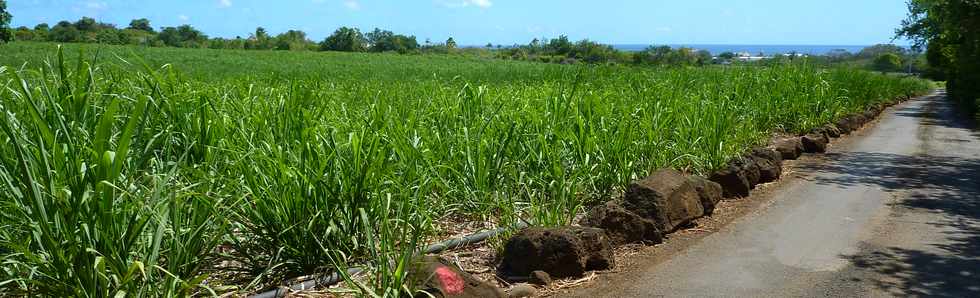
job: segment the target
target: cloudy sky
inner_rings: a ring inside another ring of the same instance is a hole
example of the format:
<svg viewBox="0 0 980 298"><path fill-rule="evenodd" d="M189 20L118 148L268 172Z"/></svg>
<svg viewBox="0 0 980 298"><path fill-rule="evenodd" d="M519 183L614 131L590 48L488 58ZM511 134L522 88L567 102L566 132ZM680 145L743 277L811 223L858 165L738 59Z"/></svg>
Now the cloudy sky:
<svg viewBox="0 0 980 298"><path fill-rule="evenodd" d="M340 26L354 26L366 31L376 27L417 36L420 42L427 40L441 41L451 36L463 45L503 44L526 43L534 37L554 37L563 33L576 40L587 38L605 43L626 44L796 44L819 45L865 45L890 41L894 30L905 15L904 0L831 0L809 1L787 0L729 0L725 1L627 0L613 1L557 0L198 0L143 1L139 0L8 0L8 10L14 15L13 26L31 26L43 22L53 24L61 20L76 20L84 15L124 26L133 18L148 18L155 27L191 24L211 36L246 37L259 25L274 33L295 29L306 31L312 39L322 39Z"/></svg>

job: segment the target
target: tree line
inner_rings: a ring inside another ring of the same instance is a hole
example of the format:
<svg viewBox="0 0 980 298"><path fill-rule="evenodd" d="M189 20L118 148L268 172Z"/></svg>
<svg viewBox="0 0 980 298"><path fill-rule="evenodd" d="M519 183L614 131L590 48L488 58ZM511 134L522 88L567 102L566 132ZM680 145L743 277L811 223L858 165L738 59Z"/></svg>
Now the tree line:
<svg viewBox="0 0 980 298"><path fill-rule="evenodd" d="M266 29L259 27L247 37L226 38L216 37L212 38L190 25L184 25L154 29L149 20L144 18L132 20L127 27L122 28L110 23L99 22L92 18L84 17L74 22L62 21L52 26L44 22L31 28L24 26L11 29L0 27L0 36L6 37L2 41L36 41L70 43L93 43L119 45L136 45L158 47L164 47L257 50L310 50L390 52L408 53L424 49L438 50L448 44L420 46L415 36L408 36L377 28L363 35L358 28L342 27L320 42L311 41L305 32L298 30L291 30L275 35L270 34ZM9 23L9 13L1 10L6 21L0 24L5 25ZM455 43L450 37L451 46L455 48Z"/></svg>
<svg viewBox="0 0 980 298"><path fill-rule="evenodd" d="M926 49L926 58L933 71L928 74L938 80L945 80L949 96L965 104L980 115L980 1L972 0L911 0L907 3L909 12L907 18L896 32L898 36L913 39L916 47Z"/></svg>
<svg viewBox="0 0 980 298"><path fill-rule="evenodd" d="M549 39L534 39L526 45L518 45L498 50L497 57L505 59L535 61L550 63L557 63L570 64L579 63L600 64L607 63L645 65L703 65L713 63L713 57L708 51L682 47L675 49L668 46L652 46L640 51L626 51L618 50L610 45L603 44L584 39L573 43L566 35L562 35L557 38Z"/></svg>

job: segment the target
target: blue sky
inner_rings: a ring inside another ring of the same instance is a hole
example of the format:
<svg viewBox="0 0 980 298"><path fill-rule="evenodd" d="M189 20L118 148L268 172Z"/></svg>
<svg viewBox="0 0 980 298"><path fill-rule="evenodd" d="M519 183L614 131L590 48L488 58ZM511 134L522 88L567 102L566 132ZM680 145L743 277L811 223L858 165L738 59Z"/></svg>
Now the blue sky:
<svg viewBox="0 0 980 298"><path fill-rule="evenodd" d="M627 0L615 1L555 0L216 0L181 0L159 1L125 0L8 0L8 10L14 15L13 26L32 26L41 22L53 24L61 20L76 20L85 15L124 27L133 18L149 18L154 27L191 24L211 36L246 37L259 25L274 33L295 29L304 30L312 39L320 40L340 26L355 26L365 31L377 27L417 36L420 41L442 41L453 35L459 44L469 45L526 43L536 37L554 37L563 33L575 40L586 38L605 43L626 44L795 44L818 45L862 45L890 42L894 30L905 15L905 0L830 0L808 1L786 0L729 0L725 1Z"/></svg>

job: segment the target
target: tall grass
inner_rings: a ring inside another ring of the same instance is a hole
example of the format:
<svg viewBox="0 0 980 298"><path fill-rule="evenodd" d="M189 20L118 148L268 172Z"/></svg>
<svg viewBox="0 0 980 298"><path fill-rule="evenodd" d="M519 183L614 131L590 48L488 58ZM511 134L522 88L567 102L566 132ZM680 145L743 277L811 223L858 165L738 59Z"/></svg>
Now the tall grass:
<svg viewBox="0 0 980 298"><path fill-rule="evenodd" d="M3 228L0 233L6 289L15 295L102 297L120 295L128 296L185 295L202 291L198 286L205 276L200 274L206 256L217 244L215 234L224 232L220 202L194 192L196 182L182 180L182 159L160 156L163 151L182 150L165 141L167 130L159 130L156 110L169 99L159 91L166 84L142 72L104 82L96 65L80 60L74 69L68 69L62 52L58 52L58 60L36 71L3 69L0 73L6 80L0 95L1 128L3 132L0 162L0 201L4 205Z"/></svg>
<svg viewBox="0 0 980 298"><path fill-rule="evenodd" d="M925 82L844 69L820 69L802 64L767 67L643 68L566 66L434 56L425 57L320 53L251 53L177 49L100 48L102 61L86 58L70 63L44 43L0 46L7 66L0 75L4 135L0 138L0 207L4 212L0 240L6 292L102 296L120 293L139 295L207 293L203 282L239 284L245 292L287 278L364 263L373 269L373 284L350 282L364 293L395 297L401 292L406 260L437 232L434 223L450 215L505 224L525 219L544 225L568 224L583 207L609 198L631 181L665 166L703 173L717 168L749 146L763 143L773 131L802 132L882 100L924 92L930 86Z"/></svg>

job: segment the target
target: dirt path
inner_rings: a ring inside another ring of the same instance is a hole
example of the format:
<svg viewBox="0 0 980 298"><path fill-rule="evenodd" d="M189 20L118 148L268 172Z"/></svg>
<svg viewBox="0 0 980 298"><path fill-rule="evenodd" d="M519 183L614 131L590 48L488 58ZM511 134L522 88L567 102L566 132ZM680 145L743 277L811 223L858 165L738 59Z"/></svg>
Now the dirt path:
<svg viewBox="0 0 980 298"><path fill-rule="evenodd" d="M935 296L980 297L980 133L954 111L942 92L888 109L876 125L834 146L822 162L814 160L800 162L791 174L771 189L760 194L769 202L709 235L698 239L664 257L642 259L628 269L602 277L589 286L556 295L562 297L757 296Z"/></svg>

